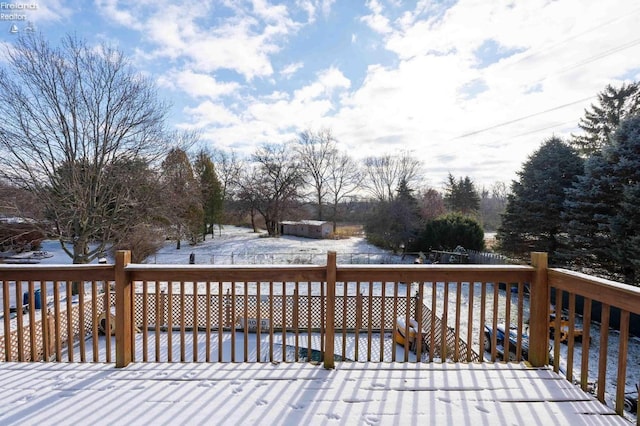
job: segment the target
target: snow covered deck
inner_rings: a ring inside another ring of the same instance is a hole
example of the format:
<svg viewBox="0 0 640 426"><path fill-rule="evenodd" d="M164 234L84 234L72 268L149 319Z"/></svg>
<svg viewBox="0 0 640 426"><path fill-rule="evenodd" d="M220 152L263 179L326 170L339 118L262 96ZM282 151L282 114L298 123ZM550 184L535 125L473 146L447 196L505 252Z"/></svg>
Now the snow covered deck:
<svg viewBox="0 0 640 426"><path fill-rule="evenodd" d="M612 410L547 368L530 368L523 364L486 363L480 364L442 364L360 363L342 362L333 371L308 363L180 363L134 363L123 369L115 369L113 364L39 363L0 363L0 424L209 424L264 424L273 425L326 424L472 424L476 425L505 424L545 425L552 424L630 424Z"/></svg>

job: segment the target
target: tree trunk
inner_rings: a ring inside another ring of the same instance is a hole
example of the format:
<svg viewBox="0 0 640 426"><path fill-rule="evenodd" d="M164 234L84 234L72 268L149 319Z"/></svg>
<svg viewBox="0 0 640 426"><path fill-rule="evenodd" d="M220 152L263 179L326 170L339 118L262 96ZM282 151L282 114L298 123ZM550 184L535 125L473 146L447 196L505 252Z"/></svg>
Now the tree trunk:
<svg viewBox="0 0 640 426"><path fill-rule="evenodd" d="M258 232L255 220L255 217L256 213L254 209L251 209L250 213L251 221L252 228L254 233L256 233Z"/></svg>
<svg viewBox="0 0 640 426"><path fill-rule="evenodd" d="M87 263L86 252L87 254L87 242L81 239L74 242L73 249L73 264L83 264ZM72 281L72 295L77 295L80 291L81 283L77 281Z"/></svg>
<svg viewBox="0 0 640 426"><path fill-rule="evenodd" d="M623 267L623 274L625 278L625 283L628 284L633 285L637 285L636 280L636 271L634 267L630 266L627 266Z"/></svg>
<svg viewBox="0 0 640 426"><path fill-rule="evenodd" d="M322 196L319 190L317 194L318 210L318 220L323 220L323 215Z"/></svg>
<svg viewBox="0 0 640 426"><path fill-rule="evenodd" d="M269 219L271 220L265 220L266 224L267 230L269 236L272 237L277 237L278 235L277 225L277 221Z"/></svg>

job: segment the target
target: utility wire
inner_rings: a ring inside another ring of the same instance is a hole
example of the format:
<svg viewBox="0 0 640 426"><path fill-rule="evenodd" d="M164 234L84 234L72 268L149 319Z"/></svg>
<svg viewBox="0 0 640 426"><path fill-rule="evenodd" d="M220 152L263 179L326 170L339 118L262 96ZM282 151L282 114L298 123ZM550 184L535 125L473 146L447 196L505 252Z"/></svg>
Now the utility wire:
<svg viewBox="0 0 640 426"><path fill-rule="evenodd" d="M553 111L584 102L597 96L589 96L589 97L581 99L565 104L542 111L494 125L483 129L478 130L455 137L452 140L464 138L488 131L524 120ZM574 69L611 55L640 44L640 39L636 39L636 40L608 50L565 68L561 69L557 73L562 73L572 69ZM550 77L546 77L535 82L536 85Z"/></svg>
<svg viewBox="0 0 640 426"><path fill-rule="evenodd" d="M575 105L586 101L594 98L597 96L591 96L558 106L542 111L531 114L515 119L504 122L485 128L461 135L454 138L452 140L460 139L475 135L481 133L497 128L501 127L521 121L537 116L550 112L565 108L569 106Z"/></svg>
<svg viewBox="0 0 640 426"><path fill-rule="evenodd" d="M490 146L499 143L518 138L524 136L537 133L551 129L563 126L570 124L575 124L575 120L570 120L572 121L567 121L562 123L558 123L548 126L521 133L510 137L498 140L483 144L483 146Z"/></svg>
<svg viewBox="0 0 640 426"><path fill-rule="evenodd" d="M627 19L638 13L640 10L640 8L637 8L628 13L624 15L605 22L599 25L589 28L582 32L571 36L562 40L547 46L544 46L517 59L505 65L508 66L514 65L539 54L553 49L579 37L597 30L622 20Z"/></svg>
<svg viewBox="0 0 640 426"><path fill-rule="evenodd" d="M563 73L569 70L574 69L598 60L634 46L640 44L640 39L636 39L636 40L614 48L608 50L599 54L586 59L580 62L574 64L570 66L557 71L558 74Z"/></svg>
<svg viewBox="0 0 640 426"><path fill-rule="evenodd" d="M578 100L542 111L501 123L482 129L460 135L451 140L461 139L511 124L553 111L584 102L597 96L589 96L589 97ZM558 70L555 75L583 66L640 44L640 38L632 41L600 53L600 54L587 58L570 66ZM581 33L566 39L549 47L548 49L555 47L580 36L623 19L638 12L640 9L636 9L630 15L626 15L607 22L592 28ZM519 59L514 64L537 54L537 51L531 54ZM550 77L544 77L533 84L538 84Z"/></svg>

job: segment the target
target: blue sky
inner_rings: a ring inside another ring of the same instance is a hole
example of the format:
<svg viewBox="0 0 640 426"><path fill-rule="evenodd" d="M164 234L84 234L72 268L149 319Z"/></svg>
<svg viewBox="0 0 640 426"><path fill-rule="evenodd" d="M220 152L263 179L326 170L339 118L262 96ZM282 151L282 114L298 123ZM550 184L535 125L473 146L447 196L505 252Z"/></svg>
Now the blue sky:
<svg viewBox="0 0 640 426"><path fill-rule="evenodd" d="M25 0L11 4L36 4L37 10L9 12L25 14L34 27L56 44L65 33L72 32L93 42L108 42L116 45L128 55L135 68L154 79L161 97L172 103L168 124L175 129L201 129L203 144L248 155L260 144L292 141L300 130L330 128L342 148L358 159L364 156L411 151L424 163L424 183L440 189L449 171L456 176L470 176L481 187L499 181L509 182L526 159L547 137L571 135L584 111L606 85L640 80L640 5L635 0L417 1L385 0L295 0L289 1L243 0L188 1L142 0L135 1ZM27 22L2 20L1 43L10 46L15 36L8 31L14 23L23 32Z"/></svg>

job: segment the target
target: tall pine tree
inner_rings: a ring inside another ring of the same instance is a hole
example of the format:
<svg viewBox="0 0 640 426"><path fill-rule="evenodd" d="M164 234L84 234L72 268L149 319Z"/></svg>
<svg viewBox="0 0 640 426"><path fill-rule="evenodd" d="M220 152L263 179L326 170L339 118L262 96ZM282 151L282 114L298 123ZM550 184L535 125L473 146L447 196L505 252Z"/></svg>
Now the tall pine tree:
<svg viewBox="0 0 640 426"><path fill-rule="evenodd" d="M464 215L469 215L478 211L480 206L480 198L473 182L467 175L465 178L460 177L457 181L451 173L448 173L447 182L445 186L445 192L444 201L449 211L462 213Z"/></svg>
<svg viewBox="0 0 640 426"><path fill-rule="evenodd" d="M568 242L573 250L569 252L579 265L600 267L612 274L621 274L627 284L640 284L640 202L640 116L636 115L622 123L614 135L611 145L604 148L601 156L595 156L587 162L584 175L568 193L565 204Z"/></svg>
<svg viewBox="0 0 640 426"><path fill-rule="evenodd" d="M605 146L609 145L614 132L623 120L640 112L640 83L634 82L629 84L624 84L619 88L608 85L598 96L598 105L592 104L590 109L585 111L585 116L580 119L579 126L583 131L583 135L574 135L570 143L582 155L588 157L598 152Z"/></svg>
<svg viewBox="0 0 640 426"><path fill-rule="evenodd" d="M194 168L199 180L201 193L204 218L203 236L209 233L214 234L214 227L215 223L220 223L223 211L223 192L221 183L216 174L215 167L210 155L204 151L200 151L197 155L196 159L194 163Z"/></svg>
<svg viewBox="0 0 640 426"><path fill-rule="evenodd" d="M511 193L508 197L506 209L496 236L501 250L518 255L523 255L532 251L544 251L552 255L559 247L559 234L563 232L561 215L565 196L564 189L570 187L583 171L583 161L573 149L558 138L553 137L545 142L524 164L522 170L518 172L519 180L512 183Z"/></svg>

